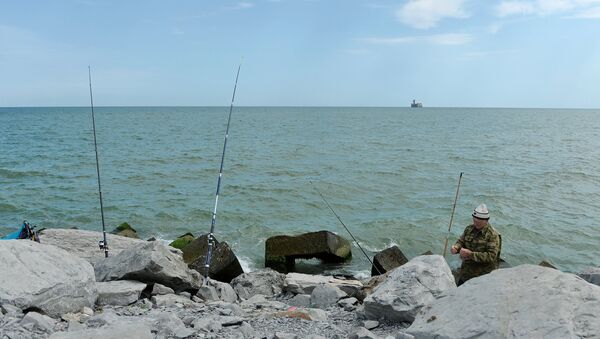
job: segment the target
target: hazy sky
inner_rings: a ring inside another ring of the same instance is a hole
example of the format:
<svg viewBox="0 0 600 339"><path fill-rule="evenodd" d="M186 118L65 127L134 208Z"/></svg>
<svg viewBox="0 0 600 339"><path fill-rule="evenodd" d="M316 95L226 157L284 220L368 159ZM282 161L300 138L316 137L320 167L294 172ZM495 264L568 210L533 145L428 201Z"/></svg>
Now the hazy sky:
<svg viewBox="0 0 600 339"><path fill-rule="evenodd" d="M553 107L600 108L600 0L525 0L507 1L485 0L282 0L108 1L94 0L18 1L0 0L0 106L84 106L88 104L87 66L91 64L96 105L229 105L237 64L244 57L236 101L237 105L379 106L407 106L414 97L428 106Z"/></svg>

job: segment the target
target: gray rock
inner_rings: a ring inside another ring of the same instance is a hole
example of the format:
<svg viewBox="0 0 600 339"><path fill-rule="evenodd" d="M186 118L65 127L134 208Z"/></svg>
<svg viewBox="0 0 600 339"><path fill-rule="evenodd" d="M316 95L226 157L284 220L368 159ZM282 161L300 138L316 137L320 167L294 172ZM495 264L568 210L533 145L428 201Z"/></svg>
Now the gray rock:
<svg viewBox="0 0 600 339"><path fill-rule="evenodd" d="M283 287L284 291L296 294L310 294L317 285L326 283L333 284L345 292L350 296L355 296L361 293L363 286L362 282L355 280L345 280L333 278L332 276L326 276L297 273L288 273L285 278Z"/></svg>
<svg viewBox="0 0 600 339"><path fill-rule="evenodd" d="M141 322L139 323L119 323L105 326L100 328L86 329L81 331L65 332L57 332L51 335L48 339L120 339L125 338L148 339L154 339L154 335L152 335L150 328L147 324Z"/></svg>
<svg viewBox="0 0 600 339"><path fill-rule="evenodd" d="M20 317L23 315L21 308L10 304L3 304L0 308L2 310L4 314Z"/></svg>
<svg viewBox="0 0 600 339"><path fill-rule="evenodd" d="M160 295L173 294L175 293L174 290L161 284L157 283L156 282L153 286L152 290L151 295Z"/></svg>
<svg viewBox="0 0 600 339"><path fill-rule="evenodd" d="M369 319L384 319L396 322L412 322L418 311L424 306L430 304L443 293L456 288L452 274L448 265L443 257L439 255L418 256L405 264L389 272L387 279L377 286L373 291L364 301L365 316Z"/></svg>
<svg viewBox="0 0 600 339"><path fill-rule="evenodd" d="M274 336L273 334L273 339L296 339L299 337L294 334L283 332L275 332Z"/></svg>
<svg viewBox="0 0 600 339"><path fill-rule="evenodd" d="M535 265L521 265L516 267L496 270L489 274L469 280L459 288L451 290L442 298L437 299L429 306L423 308L406 332L418 338L472 338L476 337L495 338L572 338L579 337L584 338L597 336L600 332L600 287L586 282L574 275Z"/></svg>
<svg viewBox="0 0 600 339"><path fill-rule="evenodd" d="M321 309L309 308L307 310L310 317L313 321L328 321L329 318L327 312Z"/></svg>
<svg viewBox="0 0 600 339"><path fill-rule="evenodd" d="M187 328L181 319L174 314L168 313L163 312L156 316L153 321L153 330L157 332L158 336L162 336L168 338L186 338L193 335L194 331Z"/></svg>
<svg viewBox="0 0 600 339"><path fill-rule="evenodd" d="M187 292L181 292L177 294L185 298L190 299L191 299L191 295L192 297L191 293Z"/></svg>
<svg viewBox="0 0 600 339"><path fill-rule="evenodd" d="M347 337L350 339L378 339L379 337L363 327L359 327L359 328L353 330L351 334Z"/></svg>
<svg viewBox="0 0 600 339"><path fill-rule="evenodd" d="M105 305L126 306L135 302L139 299L140 295L147 285L136 281L120 280L119 281L101 282L97 282L96 285L98 292L98 297L95 303L100 306Z"/></svg>
<svg viewBox="0 0 600 339"><path fill-rule="evenodd" d="M288 301L287 303L292 306L301 307L309 307L310 305L311 295L307 294L297 294Z"/></svg>
<svg viewBox="0 0 600 339"><path fill-rule="evenodd" d="M69 322L68 320L68 330L69 332L85 330L86 328L86 326L77 321L70 320Z"/></svg>
<svg viewBox="0 0 600 339"><path fill-rule="evenodd" d="M208 315L198 319L192 323L193 327L198 331L207 332L213 332L218 333L222 328L221 322L217 319L217 317L212 315Z"/></svg>
<svg viewBox="0 0 600 339"><path fill-rule="evenodd" d="M161 244L160 242L142 242L129 249L124 250L118 254L96 264L95 271L97 281L127 280L134 280L146 283L158 283L170 287L176 291L193 290L199 289L202 285L202 276L197 272L188 268L186 264L182 261L181 251Z"/></svg>
<svg viewBox="0 0 600 339"><path fill-rule="evenodd" d="M416 338L412 335L407 333L402 332L398 332L394 337L394 339L414 339Z"/></svg>
<svg viewBox="0 0 600 339"><path fill-rule="evenodd" d="M43 243L58 247L78 257L86 260L93 265L98 262L105 260L104 251L99 249L98 242L103 236L101 232L88 231L72 229L47 229L43 231ZM107 240L109 247L109 256L115 256L123 250L130 248L144 241L142 240L123 237L111 234L107 234Z"/></svg>
<svg viewBox="0 0 600 339"><path fill-rule="evenodd" d="M215 301L220 300L219 297L218 293L215 287L210 285L206 285L201 287L200 288L196 294L196 296L200 297L202 300L207 301Z"/></svg>
<svg viewBox="0 0 600 339"><path fill-rule="evenodd" d="M352 297L350 298L345 298L338 301L338 305L344 308L344 310L348 311L352 311L356 309L356 305L358 302L358 300L356 298Z"/></svg>
<svg viewBox="0 0 600 339"><path fill-rule="evenodd" d="M2 280L0 284L0 304L4 305L11 304L22 309L36 308L51 316L58 317L64 313L80 310L83 306L93 306L96 296L95 280L92 267L90 263L59 248L31 241L6 240L0 242L0 276Z"/></svg>
<svg viewBox="0 0 600 339"><path fill-rule="evenodd" d="M226 242L219 242L213 237L215 241L211 256L211 261L209 269L209 277L216 280L229 283L236 277L244 273L242 268L234 252ZM189 243L182 249L184 261L193 269L205 275L206 256L208 249L208 235L204 234Z"/></svg>
<svg viewBox="0 0 600 339"><path fill-rule="evenodd" d="M312 292L310 301L311 307L322 308L326 308L337 303L337 301L344 297L348 295L336 286L331 284L319 284L314 288Z"/></svg>
<svg viewBox="0 0 600 339"><path fill-rule="evenodd" d="M285 278L285 275L269 268L265 268L260 270L242 274L231 281L231 285L237 294L242 298L247 299L256 294L261 294L267 296L273 296L282 292Z"/></svg>
<svg viewBox="0 0 600 339"><path fill-rule="evenodd" d="M230 311L229 314L223 314L225 315L246 316L246 314L240 306L234 303L232 303L219 301L217 302L210 303L211 306L217 307L222 310L225 310Z"/></svg>
<svg viewBox="0 0 600 339"><path fill-rule="evenodd" d="M230 284L222 282L215 280L209 280L208 284L214 286L216 290L218 297L221 301L232 303L236 302L239 299L237 294Z"/></svg>
<svg viewBox="0 0 600 339"><path fill-rule="evenodd" d="M156 295L151 297L152 303L158 307L173 307L179 304L185 306L191 306L194 302L188 298L179 295L169 294L167 295Z"/></svg>
<svg viewBox="0 0 600 339"><path fill-rule="evenodd" d="M369 330L370 330L379 326L379 322L374 320L366 320L362 322L363 327Z"/></svg>
<svg viewBox="0 0 600 339"><path fill-rule="evenodd" d="M588 282L592 284L594 284L600 286L600 267L590 267L585 270L581 273L578 275L582 278Z"/></svg>
<svg viewBox="0 0 600 339"><path fill-rule="evenodd" d="M44 332L49 333L54 332L54 326L57 322L55 320L47 316L40 314L36 312L28 312L23 318L20 323L21 326L29 330L40 330Z"/></svg>
<svg viewBox="0 0 600 339"><path fill-rule="evenodd" d="M255 338L257 335L256 331L254 329L251 325L246 322L243 322L239 328L238 330L241 332L244 338Z"/></svg>
<svg viewBox="0 0 600 339"><path fill-rule="evenodd" d="M83 307L81 311L81 313L82 313L87 316L91 316L94 315L94 312L91 308L87 307Z"/></svg>
<svg viewBox="0 0 600 339"><path fill-rule="evenodd" d="M306 339L328 339L325 337L320 335L312 334L313 335L309 335L304 338Z"/></svg>

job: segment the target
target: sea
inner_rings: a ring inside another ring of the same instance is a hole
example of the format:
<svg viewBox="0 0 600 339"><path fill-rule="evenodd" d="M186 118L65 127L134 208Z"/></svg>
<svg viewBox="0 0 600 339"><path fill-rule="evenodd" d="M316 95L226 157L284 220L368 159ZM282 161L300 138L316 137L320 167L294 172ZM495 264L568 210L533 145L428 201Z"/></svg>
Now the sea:
<svg viewBox="0 0 600 339"><path fill-rule="evenodd" d="M225 155L215 231L216 238L230 245L247 271L264 267L265 240L271 236L329 230L353 242L351 261L330 266L313 259L298 262L299 271L351 274L366 278L372 269L359 244L370 258L377 252L396 244L409 259L428 251L441 255L447 236L451 245L470 222L473 208L484 202L490 210L492 224L503 236L502 258L510 265L537 264L545 260L563 271L578 272L589 266L600 266L600 110L562 109L313 107L234 107ZM109 231L127 221L143 239L154 237L167 241L189 232L198 235L209 232L229 107L96 107L95 112L99 162L106 226ZM39 228L73 228L102 231L91 114L89 107L38 107L34 108L0 108L0 235L15 231L25 219ZM460 172L464 172L450 232L450 223ZM346 230L318 194L322 194L346 226ZM451 268L461 265L458 257L447 255Z"/></svg>

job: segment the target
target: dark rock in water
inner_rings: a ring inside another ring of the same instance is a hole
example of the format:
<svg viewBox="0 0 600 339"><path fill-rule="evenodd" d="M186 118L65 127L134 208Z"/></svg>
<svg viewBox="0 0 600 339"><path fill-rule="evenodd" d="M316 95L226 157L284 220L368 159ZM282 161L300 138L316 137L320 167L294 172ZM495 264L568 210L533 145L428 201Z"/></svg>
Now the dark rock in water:
<svg viewBox="0 0 600 339"><path fill-rule="evenodd" d="M179 237L169 244L169 246L180 249L182 249L195 239L194 238L193 234L189 232Z"/></svg>
<svg viewBox="0 0 600 339"><path fill-rule="evenodd" d="M501 258L498 259L499 268L508 268L513 267L510 264L503 259Z"/></svg>
<svg viewBox="0 0 600 339"><path fill-rule="evenodd" d="M427 251L422 254L423 255L433 255L433 252L430 250Z"/></svg>
<svg viewBox="0 0 600 339"><path fill-rule="evenodd" d="M158 240L154 237L152 237L146 240L149 242L155 241Z"/></svg>
<svg viewBox="0 0 600 339"><path fill-rule="evenodd" d="M233 279L239 275L244 273L242 268L237 258L234 253L226 242L218 242L215 238L215 244L213 247L209 274L210 278L220 281L229 283ZM193 269L203 274L205 273L205 266L206 256L208 249L208 235L205 234L197 238L182 248L183 256L184 261Z"/></svg>
<svg viewBox="0 0 600 339"><path fill-rule="evenodd" d="M131 227L127 222L124 222L114 229L111 233L112 234L118 235L120 236L132 238L139 239L136 230Z"/></svg>
<svg viewBox="0 0 600 339"><path fill-rule="evenodd" d="M371 274L373 276L385 273L408 262L407 258L397 246L393 246L380 252L376 254L373 260L373 264Z"/></svg>
<svg viewBox="0 0 600 339"><path fill-rule="evenodd" d="M295 260L300 258L305 259L317 258L325 262L342 262L351 258L351 246L349 242L343 238L329 231L319 231L293 236L275 236L267 239L265 246L265 266L270 267L282 273L286 273L294 270Z"/></svg>
<svg viewBox="0 0 600 339"><path fill-rule="evenodd" d="M555 269L557 268L548 262L549 261L544 260L539 263L539 266L551 268Z"/></svg>
<svg viewBox="0 0 600 339"><path fill-rule="evenodd" d="M588 282L592 284L594 284L600 286L600 267L589 267L582 272L578 274L579 276Z"/></svg>

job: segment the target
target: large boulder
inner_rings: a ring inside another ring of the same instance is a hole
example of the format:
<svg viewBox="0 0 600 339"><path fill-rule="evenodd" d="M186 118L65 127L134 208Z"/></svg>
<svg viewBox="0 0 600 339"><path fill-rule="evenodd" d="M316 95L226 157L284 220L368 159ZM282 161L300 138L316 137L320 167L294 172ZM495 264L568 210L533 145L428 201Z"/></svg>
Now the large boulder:
<svg viewBox="0 0 600 339"><path fill-rule="evenodd" d="M455 282L450 269L444 258L439 255L418 256L402 266L395 269L388 273L387 279L378 285L369 296L364 299L364 309L367 319L384 319L395 322L412 322L418 312L423 306L428 305L445 292L456 288Z"/></svg>
<svg viewBox="0 0 600 339"><path fill-rule="evenodd" d="M80 311L84 307L93 307L97 296L97 292L95 284L94 270L90 263L56 247L27 240L1 240L0 245L0 305L10 304L18 307L23 310L28 309L37 309L53 317L59 317L64 313Z"/></svg>
<svg viewBox="0 0 600 339"><path fill-rule="evenodd" d="M226 242L218 242L215 238L215 243L213 247L209 273L209 277L216 280L229 283L233 279L244 272L236 256L229 246ZM206 256L208 249L208 235L205 234L197 238L188 244L182 249L184 261L193 269L205 275Z"/></svg>
<svg viewBox="0 0 600 339"><path fill-rule="evenodd" d="M285 273L294 271L295 265L295 259L307 259L316 258L326 262L342 262L351 258L351 245L347 240L329 231L319 231L315 232L306 233L296 236L288 236L284 235L271 237L266 240L265 249L265 267L270 267L280 272Z"/></svg>
<svg viewBox="0 0 600 339"><path fill-rule="evenodd" d="M42 243L56 246L64 250L88 261L93 265L97 262L101 261L105 259L104 251L99 249L98 242L103 239L103 234L100 232L72 229L45 229L41 235L41 239ZM109 257L115 256L123 250L134 246L141 243L146 243L142 240L123 237L107 233L107 241L109 248Z"/></svg>
<svg viewBox="0 0 600 339"><path fill-rule="evenodd" d="M197 272L188 268L181 256L181 251L161 244L160 242L143 242L114 256L108 258L96 264L95 271L97 281L128 280L136 280L147 284L154 283L158 283L171 288L177 292L187 290L195 290L199 289L203 281L203 277Z"/></svg>
<svg viewBox="0 0 600 339"><path fill-rule="evenodd" d="M238 295L242 298L247 299L257 294L261 294L270 297L278 294L282 292L285 278L285 275L269 268L265 268L257 271L242 274L231 281L231 284Z"/></svg>
<svg viewBox="0 0 600 339"><path fill-rule="evenodd" d="M600 287L587 283L575 275L535 265L521 265L513 268L496 270L486 275L469 280L459 288L451 290L442 298L436 300L420 312L413 323L406 331L418 338L585 338L597 337L600 332Z"/></svg>
<svg viewBox="0 0 600 339"><path fill-rule="evenodd" d="M408 260L401 250L396 246L394 246L381 251L374 256L372 268L371 272L371 276L383 274L408 262Z"/></svg>

